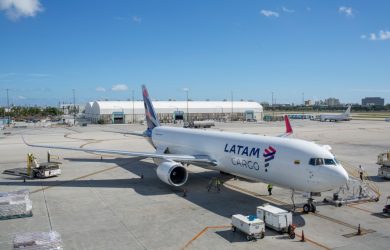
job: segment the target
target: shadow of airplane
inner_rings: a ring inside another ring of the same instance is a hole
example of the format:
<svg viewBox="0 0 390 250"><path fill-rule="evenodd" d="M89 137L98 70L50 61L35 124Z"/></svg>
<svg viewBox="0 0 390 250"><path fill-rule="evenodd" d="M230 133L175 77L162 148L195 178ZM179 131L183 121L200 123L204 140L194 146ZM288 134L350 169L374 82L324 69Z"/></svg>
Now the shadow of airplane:
<svg viewBox="0 0 390 250"><path fill-rule="evenodd" d="M109 188L131 188L137 193L143 196L150 196L163 195L175 193L178 196L183 196L183 190L186 189L186 197L183 197L194 204L218 215L229 218L238 212L242 214L256 214L256 207L269 202L261 199L261 197L256 197L222 186L221 192L207 192L207 186L211 177L219 177L222 181L231 178L231 176L221 175L215 171L208 171L196 173L189 173L189 180L183 187L172 187L162 182L156 175L156 165L150 162L142 161L143 157L135 157L133 158L107 158L102 160L94 158L90 159L86 158L65 158L65 160L83 162L102 162L113 163L140 177L130 178L127 176L117 179L82 179L60 180L47 179L41 180L26 180L26 182L14 181L0 182L0 186L18 186L35 187L47 186ZM300 227L306 224L300 213L294 213L293 219L293 223ZM228 238L223 232L222 237L226 236Z"/></svg>

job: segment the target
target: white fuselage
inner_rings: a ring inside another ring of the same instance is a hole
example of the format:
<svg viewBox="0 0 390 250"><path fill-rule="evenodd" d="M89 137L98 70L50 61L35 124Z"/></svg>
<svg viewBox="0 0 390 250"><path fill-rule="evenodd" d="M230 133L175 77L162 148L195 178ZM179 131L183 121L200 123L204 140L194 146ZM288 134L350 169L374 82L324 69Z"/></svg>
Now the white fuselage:
<svg viewBox="0 0 390 250"><path fill-rule="evenodd" d="M207 156L216 161L216 166L208 168L229 173L249 179L264 182L291 189L308 192L320 192L335 189L345 184L348 179L348 175L344 169L339 163L332 165L309 165L310 158L334 159L334 155L322 147L314 143L296 139L222 132L169 127L160 126L153 129L152 134L152 142L157 150L166 150L171 154L179 154L201 156Z"/></svg>
<svg viewBox="0 0 390 250"><path fill-rule="evenodd" d="M320 120L323 121L345 121L350 120L350 116L346 114L331 115L327 115L323 114L325 115L320 115Z"/></svg>

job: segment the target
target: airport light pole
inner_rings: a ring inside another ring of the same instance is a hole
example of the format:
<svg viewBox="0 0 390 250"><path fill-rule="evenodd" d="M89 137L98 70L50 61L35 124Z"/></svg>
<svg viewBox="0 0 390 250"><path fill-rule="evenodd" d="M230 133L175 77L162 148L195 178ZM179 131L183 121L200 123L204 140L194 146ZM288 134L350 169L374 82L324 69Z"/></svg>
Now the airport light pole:
<svg viewBox="0 0 390 250"><path fill-rule="evenodd" d="M75 125L76 116L76 112L75 99L75 89L72 89L73 95L73 103L74 105L73 110L74 112L73 111L74 125Z"/></svg>
<svg viewBox="0 0 390 250"><path fill-rule="evenodd" d="M231 116L230 119L232 123L233 120L233 91L231 91Z"/></svg>
<svg viewBox="0 0 390 250"><path fill-rule="evenodd" d="M7 123L9 128L10 124L10 113L9 98L9 90L8 88L6 89L7 95L7 104L8 118Z"/></svg>
<svg viewBox="0 0 390 250"><path fill-rule="evenodd" d="M187 122L189 122L189 118L188 107L189 98L188 97L189 92L189 88L184 88L184 90L186 93L187 108L186 106L187 111L186 114Z"/></svg>
<svg viewBox="0 0 390 250"><path fill-rule="evenodd" d="M132 116L132 120L133 124L135 123L135 119L133 118L135 118L134 114L135 116L134 109L134 90L132 90L132 114L133 112Z"/></svg>
<svg viewBox="0 0 390 250"><path fill-rule="evenodd" d="M271 105L273 113L272 118L273 120L274 118L274 106L273 108L274 102L274 92L271 92L272 96Z"/></svg>

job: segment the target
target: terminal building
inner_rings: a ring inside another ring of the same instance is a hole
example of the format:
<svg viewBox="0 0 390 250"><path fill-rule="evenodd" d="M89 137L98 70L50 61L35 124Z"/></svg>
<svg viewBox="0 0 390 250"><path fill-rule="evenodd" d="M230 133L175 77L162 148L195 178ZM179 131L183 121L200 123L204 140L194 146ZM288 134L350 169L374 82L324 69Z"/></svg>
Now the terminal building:
<svg viewBox="0 0 390 250"><path fill-rule="evenodd" d="M376 97L366 97L362 99L362 106L374 106L372 105L380 106L384 106L384 98Z"/></svg>
<svg viewBox="0 0 390 250"><path fill-rule="evenodd" d="M251 102L241 101L237 102L221 101L154 101L153 104L161 122L166 123L172 123L178 121L212 120L219 121L261 120L263 115L263 107L257 102ZM113 124L130 123L139 123L145 119L144 101L96 101L86 103L84 112L85 118L94 123L109 123Z"/></svg>

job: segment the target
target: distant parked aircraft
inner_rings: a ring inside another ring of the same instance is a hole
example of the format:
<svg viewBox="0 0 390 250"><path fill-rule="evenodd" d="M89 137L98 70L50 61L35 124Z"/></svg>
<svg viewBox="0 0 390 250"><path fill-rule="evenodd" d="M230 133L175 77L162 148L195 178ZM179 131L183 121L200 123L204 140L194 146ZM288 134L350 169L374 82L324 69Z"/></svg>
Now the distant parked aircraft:
<svg viewBox="0 0 390 250"><path fill-rule="evenodd" d="M137 152L108 149L94 149L46 145L26 144L30 146L48 148L123 155L130 156L140 156L152 158L157 166L157 176L164 182L172 186L178 187L184 185L188 178L187 164L191 164L206 168L233 174L250 180L261 181L294 190L302 191L310 193L308 203L304 205L304 212L313 212L317 209L312 202L311 194L335 189L340 187L348 181L348 174L328 148L314 143L298 139L286 138L293 132L288 117L285 115L286 132L278 137L264 136L214 131L208 131L184 128L161 126L145 85L142 89L147 125L147 129L143 134L155 148L156 152Z"/></svg>
<svg viewBox="0 0 390 250"><path fill-rule="evenodd" d="M344 113L340 114L321 114L320 117L320 121L324 122L325 121L335 121L333 122L342 121L348 121L350 120L350 116L351 106L350 104L347 109Z"/></svg>

